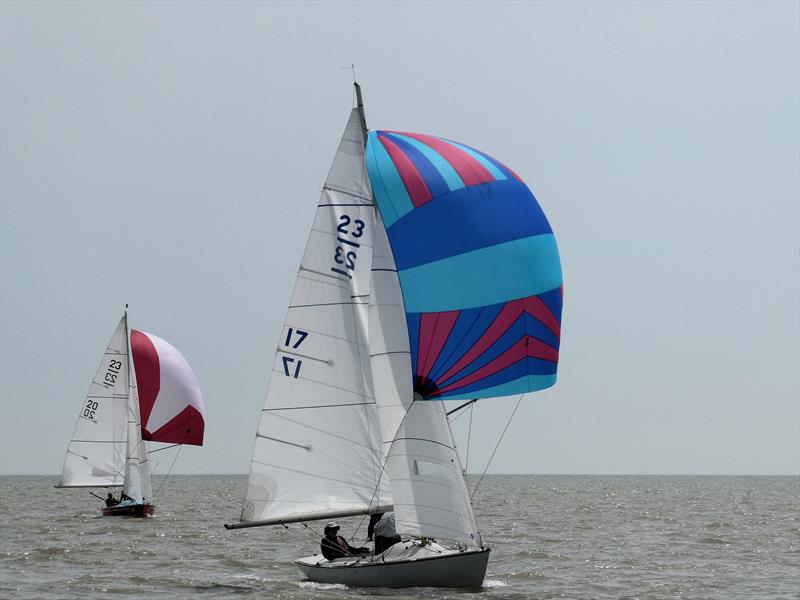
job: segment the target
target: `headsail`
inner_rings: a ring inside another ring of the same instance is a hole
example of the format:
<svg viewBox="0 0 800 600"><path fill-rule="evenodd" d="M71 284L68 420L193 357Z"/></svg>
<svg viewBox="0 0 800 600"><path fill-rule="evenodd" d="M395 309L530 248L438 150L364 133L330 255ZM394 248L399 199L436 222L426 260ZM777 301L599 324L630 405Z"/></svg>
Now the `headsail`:
<svg viewBox="0 0 800 600"><path fill-rule="evenodd" d="M143 439L157 442L202 445L204 433L204 408L202 396L196 377L190 365L180 352L164 340L152 334L136 330L130 330L131 347L136 376L137 388L142 426L141 433Z"/></svg>
<svg viewBox="0 0 800 600"><path fill-rule="evenodd" d="M422 401L413 391L409 343L401 293L394 261L385 231L379 216L375 237L369 330L372 371L385 451L387 455L385 472L390 482L395 514L395 526L398 533L458 541L474 546L480 543L475 520L457 452L451 434L442 403Z"/></svg>
<svg viewBox="0 0 800 600"><path fill-rule="evenodd" d="M368 134L367 164L373 191L387 230L402 290L409 338L415 392L425 399L450 399L512 395L546 388L556 383L562 299L562 278L558 251L550 225L530 190L511 169L480 151L452 141L420 134L379 131Z"/></svg>
<svg viewBox="0 0 800 600"><path fill-rule="evenodd" d="M81 405L77 423L67 453L60 483L63 487L107 486L122 485L124 476L127 417L127 406L129 394L127 333L125 316L116 328L90 386L87 396Z"/></svg>
<svg viewBox="0 0 800 600"><path fill-rule="evenodd" d="M364 161L364 141L359 112L353 108L320 199L273 364L270 382L255 442L246 498L239 526L331 517L374 511L391 503L386 482L379 486L382 463L379 428L368 363L367 338L367 314L375 212Z"/></svg>

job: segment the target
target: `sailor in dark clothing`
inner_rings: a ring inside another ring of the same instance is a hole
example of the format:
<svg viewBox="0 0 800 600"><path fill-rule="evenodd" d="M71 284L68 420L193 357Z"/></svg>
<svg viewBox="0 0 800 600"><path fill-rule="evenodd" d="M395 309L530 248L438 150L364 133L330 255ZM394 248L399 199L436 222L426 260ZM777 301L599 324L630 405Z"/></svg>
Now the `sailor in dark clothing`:
<svg viewBox="0 0 800 600"><path fill-rule="evenodd" d="M113 496L111 492L109 492L105 501L107 507L110 507L115 505L119 503L118 502Z"/></svg>
<svg viewBox="0 0 800 600"><path fill-rule="evenodd" d="M355 555L364 554L369 552L369 548L355 548L349 545L347 541L343 537L338 535L339 527L335 522L331 522L326 525L324 532L325 536L321 541L321 550L324 557L329 560L333 560L337 558L355 556Z"/></svg>

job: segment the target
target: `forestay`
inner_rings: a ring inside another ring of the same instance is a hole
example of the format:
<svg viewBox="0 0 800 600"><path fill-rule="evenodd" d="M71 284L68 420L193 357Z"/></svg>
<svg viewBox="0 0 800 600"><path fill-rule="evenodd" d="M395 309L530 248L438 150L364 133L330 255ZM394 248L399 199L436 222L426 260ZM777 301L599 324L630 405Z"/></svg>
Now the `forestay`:
<svg viewBox="0 0 800 600"><path fill-rule="evenodd" d="M358 110L353 109L322 192L276 353L262 416L257 431L245 501L239 526L331 517L374 511L391 504L387 484L379 485L382 462L379 427L368 362L367 325L375 211L365 167L363 135Z"/></svg>
<svg viewBox="0 0 800 600"><path fill-rule="evenodd" d="M107 347L102 360L95 374L84 402L81 406L75 430L67 452L60 485L66 487L109 486L122 485L125 459L128 393L128 355L126 321L124 316L120 321Z"/></svg>
<svg viewBox="0 0 800 600"><path fill-rule="evenodd" d="M394 260L382 222L379 216L376 228L369 327L371 364L382 431L383 446L387 455L385 471L390 481L394 507L396 532L403 534L457 541L473 546L481 544L458 456L441 402L425 402L414 392L409 344L403 302Z"/></svg>

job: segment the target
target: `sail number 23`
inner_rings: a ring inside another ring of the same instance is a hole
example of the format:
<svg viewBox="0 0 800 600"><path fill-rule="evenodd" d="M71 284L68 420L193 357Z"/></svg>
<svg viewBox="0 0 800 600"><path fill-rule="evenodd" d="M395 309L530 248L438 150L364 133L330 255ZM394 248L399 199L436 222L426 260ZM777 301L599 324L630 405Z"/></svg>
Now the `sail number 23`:
<svg viewBox="0 0 800 600"><path fill-rule="evenodd" d="M365 224L362 220L358 219L353 220L349 215L341 215L339 218L339 224L336 229L338 245L335 247L333 258L335 266L331 267L331 271L345 276L352 279L350 271L354 270L357 257L356 250L360 247L360 243L354 240L361 238L364 232Z"/></svg>

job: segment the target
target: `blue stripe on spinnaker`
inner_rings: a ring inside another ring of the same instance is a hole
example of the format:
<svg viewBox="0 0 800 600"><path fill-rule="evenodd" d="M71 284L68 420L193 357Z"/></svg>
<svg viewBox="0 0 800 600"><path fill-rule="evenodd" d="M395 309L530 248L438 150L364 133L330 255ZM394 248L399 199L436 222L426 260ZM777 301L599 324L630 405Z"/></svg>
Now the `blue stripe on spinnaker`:
<svg viewBox="0 0 800 600"><path fill-rule="evenodd" d="M451 191L465 187L465 185L461 178L448 161L437 152L425 144L415 139L399 134L393 133L389 135L393 138L399 139L411 145L424 155L433 165L438 171Z"/></svg>
<svg viewBox="0 0 800 600"><path fill-rule="evenodd" d="M508 178L493 161L489 160L486 155L484 155L469 147L451 140L446 140L451 144L459 148L471 156L485 167L492 175L497 180L504 180Z"/></svg>
<svg viewBox="0 0 800 600"><path fill-rule="evenodd" d="M406 316L410 347L412 372L416 372L416 367L418 358L419 346L419 335L421 314L416 313L407 313Z"/></svg>
<svg viewBox="0 0 800 600"><path fill-rule="evenodd" d="M434 381L438 380L440 376L447 372L482 336L503 308L504 302L490 306L482 307L461 311L459 316L447 340L431 370L429 376Z"/></svg>
<svg viewBox="0 0 800 600"><path fill-rule="evenodd" d="M554 236L550 233L511 241L458 255L398 272L407 313L439 312L480 307L539 294L562 285L562 279L559 255Z"/></svg>
<svg viewBox="0 0 800 600"><path fill-rule="evenodd" d="M481 158L485 161L493 165L494 169L502 174L504 178L516 180L519 179L508 168L491 156L475 148L473 148L448 140L451 144L458 145L468 152L478 160ZM494 170L490 172L494 174Z"/></svg>
<svg viewBox="0 0 800 600"><path fill-rule="evenodd" d="M384 224L387 228L398 219L412 211L414 207L403 182L389 154L378 139L376 132L370 132L368 138L366 160L369 177L373 192L377 201Z"/></svg>
<svg viewBox="0 0 800 600"><path fill-rule="evenodd" d="M478 249L540 234L550 234L552 230L542 210L526 186L514 179L463 188L434 199L406 214L387 228L397 268L402 270Z"/></svg>
<svg viewBox="0 0 800 600"><path fill-rule="evenodd" d="M526 327L530 322L526 319L526 315L521 315L503 335L488 348L484 353L477 357L460 371L452 375L446 380L436 382L438 387L444 388L470 375L494 360L514 346L527 332ZM555 373L557 369L557 364L543 359L535 359L541 361L541 364L537 364L537 373ZM523 356L518 363L532 357ZM550 364L550 369L545 365Z"/></svg>
<svg viewBox="0 0 800 600"><path fill-rule="evenodd" d="M384 135L392 141L408 158L412 162L419 172L430 192L432 198L442 195L450 191L449 187L443 176L437 168L427 156L404 137L393 134L385 133Z"/></svg>

